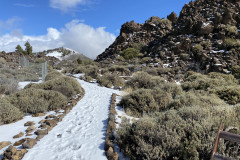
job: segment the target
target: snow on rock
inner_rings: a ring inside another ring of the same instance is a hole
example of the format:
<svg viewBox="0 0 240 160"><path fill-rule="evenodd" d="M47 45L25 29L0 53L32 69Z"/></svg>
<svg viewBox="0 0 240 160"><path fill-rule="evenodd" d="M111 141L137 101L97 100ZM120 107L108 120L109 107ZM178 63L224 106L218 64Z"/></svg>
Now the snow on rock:
<svg viewBox="0 0 240 160"><path fill-rule="evenodd" d="M105 160L107 159L104 152L105 136L107 126L109 109L112 92L119 94L119 91L102 87L97 86L97 84L90 83L79 80L78 81L82 86L85 90L85 95L71 111L70 113L66 115L62 122L59 122L57 126L53 128L53 129L49 134L44 137L24 156L23 160L41 160L45 159L50 160L59 160L57 159L66 160Z"/></svg>
<svg viewBox="0 0 240 160"><path fill-rule="evenodd" d="M45 56L49 56L57 58L60 60L62 60L62 53L55 51L50 53L49 53Z"/></svg>

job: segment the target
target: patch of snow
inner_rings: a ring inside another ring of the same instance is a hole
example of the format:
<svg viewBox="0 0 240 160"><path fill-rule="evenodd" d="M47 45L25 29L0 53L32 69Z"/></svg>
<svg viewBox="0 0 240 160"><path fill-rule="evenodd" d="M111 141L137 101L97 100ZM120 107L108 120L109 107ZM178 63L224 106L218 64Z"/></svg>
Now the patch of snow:
<svg viewBox="0 0 240 160"><path fill-rule="evenodd" d="M26 81L17 83L19 84L17 85L19 86L18 89L22 89L26 86L31 83L42 83L42 80L41 80L37 82Z"/></svg>
<svg viewBox="0 0 240 160"><path fill-rule="evenodd" d="M62 60L62 53L55 51L54 52L48 53L46 56L58 58L60 60Z"/></svg>
<svg viewBox="0 0 240 160"><path fill-rule="evenodd" d="M118 95L120 91L115 90L97 86L97 84L88 83L82 80L77 79L82 86L85 90L85 95L81 101L64 117L63 121L58 123L49 134L44 137L23 157L23 160L60 160L105 160L108 158L105 155L104 147L105 141L105 134L107 127L109 108L112 93L117 93ZM61 135L61 138L60 138L56 135Z"/></svg>
<svg viewBox="0 0 240 160"><path fill-rule="evenodd" d="M181 82L179 81L175 81L175 82L177 85L181 85Z"/></svg>
<svg viewBox="0 0 240 160"><path fill-rule="evenodd" d="M53 110L52 112L48 112L45 116L38 117L26 116L21 120L18 121L14 123L2 125L0 127L0 142L5 141L10 141L12 144L19 140L23 139L24 138L36 138L36 135L29 136L23 135L25 136L15 139L13 139L13 137L21 132L25 132L25 131L28 127L29 126L24 126L25 123L29 121L31 121L35 122L35 127L37 128L41 125L37 123L47 116L48 115L56 113ZM0 154L4 152L4 151L8 146L0 150Z"/></svg>
<svg viewBox="0 0 240 160"><path fill-rule="evenodd" d="M216 64L213 65L217 66L222 66L222 64L221 64L216 63Z"/></svg>

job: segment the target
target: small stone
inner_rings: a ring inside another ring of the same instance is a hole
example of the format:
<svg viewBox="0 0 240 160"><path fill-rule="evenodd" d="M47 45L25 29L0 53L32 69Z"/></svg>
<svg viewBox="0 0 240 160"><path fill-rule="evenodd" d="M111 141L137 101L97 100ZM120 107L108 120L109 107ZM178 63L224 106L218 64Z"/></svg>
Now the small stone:
<svg viewBox="0 0 240 160"><path fill-rule="evenodd" d="M38 113L34 115L32 115L32 117L36 117L45 116L45 113Z"/></svg>
<svg viewBox="0 0 240 160"><path fill-rule="evenodd" d="M13 137L14 139L22 137L24 134L25 133L21 132L20 133L16 135Z"/></svg>
<svg viewBox="0 0 240 160"><path fill-rule="evenodd" d="M9 141L2 141L4 142L0 142L0 150L5 147L11 144L11 142Z"/></svg>
<svg viewBox="0 0 240 160"><path fill-rule="evenodd" d="M38 130L34 132L36 135L47 135L48 134L48 130Z"/></svg>
<svg viewBox="0 0 240 160"><path fill-rule="evenodd" d="M24 149L28 149L33 148L33 147L36 143L36 139L28 138L26 138L26 140L22 145L22 146Z"/></svg>
<svg viewBox="0 0 240 160"><path fill-rule="evenodd" d="M26 130L27 133L29 133L36 129L36 127L34 126L29 126Z"/></svg>
<svg viewBox="0 0 240 160"><path fill-rule="evenodd" d="M31 126L35 125L35 122L31 121L29 121L25 123L24 126Z"/></svg>
<svg viewBox="0 0 240 160"><path fill-rule="evenodd" d="M12 145L14 146L18 146L24 143L25 141L25 139L20 139L22 140L17 141Z"/></svg>
<svg viewBox="0 0 240 160"><path fill-rule="evenodd" d="M52 114L47 116L46 115L45 119L49 119L56 118L56 116Z"/></svg>

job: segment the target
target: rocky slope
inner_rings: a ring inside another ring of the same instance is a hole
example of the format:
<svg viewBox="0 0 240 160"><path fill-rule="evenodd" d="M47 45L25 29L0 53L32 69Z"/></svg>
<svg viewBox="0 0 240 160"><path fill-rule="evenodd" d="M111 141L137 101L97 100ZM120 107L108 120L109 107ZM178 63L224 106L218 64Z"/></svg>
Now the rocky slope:
<svg viewBox="0 0 240 160"><path fill-rule="evenodd" d="M179 72L184 72L188 70L192 70L206 73L214 71L230 73L233 67L240 65L240 0L197 0L185 5L180 13L179 17L173 12L165 19L161 19L158 17L152 17L143 24L138 24L133 21L123 24L119 35L113 44L97 57L97 61L101 61L107 59L111 59L115 60L120 54L125 49L137 46L141 46L140 50L144 57L151 57L153 62L157 59L159 60L158 67L164 67L176 68Z"/></svg>

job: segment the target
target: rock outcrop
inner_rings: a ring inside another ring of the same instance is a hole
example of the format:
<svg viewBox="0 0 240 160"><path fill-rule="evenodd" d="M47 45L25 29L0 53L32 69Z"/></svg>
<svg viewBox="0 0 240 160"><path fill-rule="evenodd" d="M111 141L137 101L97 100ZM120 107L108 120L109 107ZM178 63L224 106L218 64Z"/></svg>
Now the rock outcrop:
<svg viewBox="0 0 240 160"><path fill-rule="evenodd" d="M181 11L179 17L173 12L165 19L161 19L157 17L152 17L143 24L138 24L133 21L123 24L119 35L113 44L97 57L97 61L102 61L107 59L111 59L111 61L117 61L116 57L120 56L121 52L127 48L133 48L137 44L142 46L139 52L143 53L143 57L149 57L154 64L154 59L158 59L159 61L157 65L158 67L175 69L179 73L191 70L206 73L214 71L226 73L231 73L233 66L240 66L240 0L196 0L186 4Z"/></svg>

